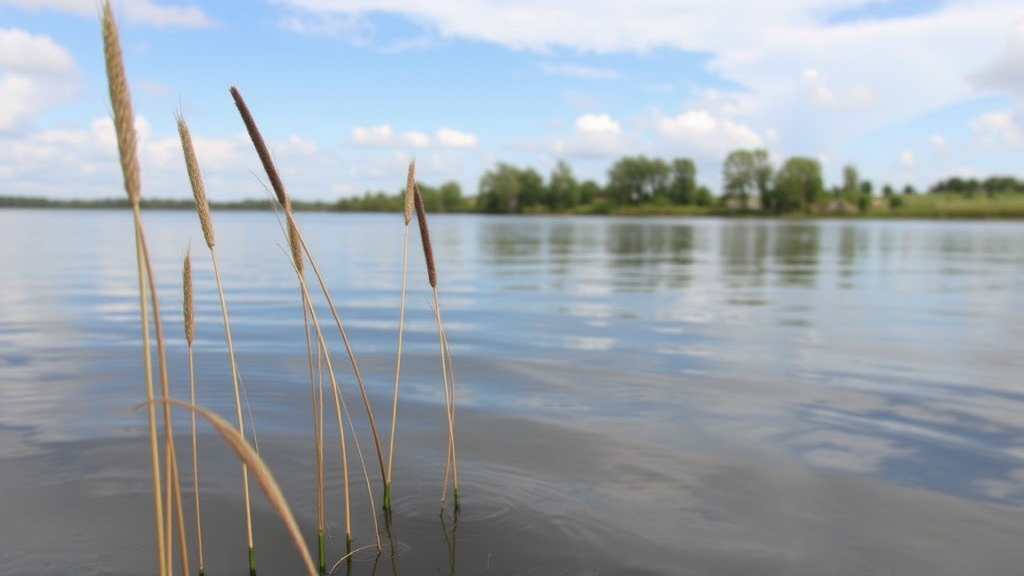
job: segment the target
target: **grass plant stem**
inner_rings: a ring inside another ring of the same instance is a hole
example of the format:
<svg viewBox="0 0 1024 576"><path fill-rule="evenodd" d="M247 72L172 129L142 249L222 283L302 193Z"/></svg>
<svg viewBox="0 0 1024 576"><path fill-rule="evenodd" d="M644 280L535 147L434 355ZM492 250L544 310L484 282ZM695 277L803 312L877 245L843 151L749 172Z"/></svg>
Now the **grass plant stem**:
<svg viewBox="0 0 1024 576"><path fill-rule="evenodd" d="M385 471L378 433L366 389L351 345L343 328L340 317L330 295L318 266L303 238L293 215L285 188L264 140L253 117L237 88L231 86L230 92L246 127L247 131L270 181L272 189L284 213L291 250L295 254L300 250L308 259L311 268L314 272L342 338L360 389L374 441L382 476ZM304 298L313 318L313 324L326 360L333 389L338 396L336 404L340 404L347 412L347 408L341 399L327 347L323 337L305 286L304 274L299 272L298 276L304 291ZM372 492L369 488L369 479L357 437L353 435L366 478L371 509L374 509ZM376 514L372 516L378 551L381 546ZM344 441L344 435L339 419L339 434ZM302 261L299 257L293 256L293 261Z"/></svg>
<svg viewBox="0 0 1024 576"><path fill-rule="evenodd" d="M444 331L437 285L437 275L424 204L418 186L414 184L414 204L428 276L428 282L432 289L434 304L434 313L438 331L443 386L445 398L445 409L448 428L448 441L444 479L441 500L441 509L445 508L448 476L452 472L453 482L453 505L456 512L460 510L455 452L454 421L454 382L450 377L447 339Z"/></svg>
<svg viewBox="0 0 1024 576"><path fill-rule="evenodd" d="M195 319L192 284L190 250L184 258L183 267L183 304L184 330L187 346L189 382L189 400L191 404L196 405L196 394L194 360L194 345ZM205 576L205 567L202 532L201 509L199 482L196 419L196 413L190 411L190 417L192 456L193 488L196 526L196 537L198 572L199 576Z"/></svg>
<svg viewBox="0 0 1024 576"><path fill-rule="evenodd" d="M285 215L289 228L289 235L301 236L290 210L290 205L285 188L265 142L253 117L237 88L232 86L230 92L270 182L271 187L281 206L285 208ZM352 347L322 275L314 259L310 256L309 263L320 285L323 295L334 318L336 325L345 347L362 397L374 443L383 483L386 472L378 431L365 383ZM304 242L292 243L293 246L301 245L305 254L310 255Z"/></svg>
<svg viewBox="0 0 1024 576"><path fill-rule="evenodd" d="M407 183L403 213L404 223L403 241L402 272L398 329L395 366L395 378L392 407L391 424L387 467L384 482L383 507L386 513L391 513L391 486L397 417L397 413L401 368L406 300L410 224L414 210L415 182L415 162L410 162L407 175Z"/></svg>
<svg viewBox="0 0 1024 576"><path fill-rule="evenodd" d="M241 435L245 437L245 426L242 412L240 391L242 386L239 374L230 326L228 309L215 248L215 235L210 207L205 193L205 189L188 126L180 112L177 116L177 125L191 187L200 224L212 263L222 316L231 372L238 430ZM242 462L242 479L248 553L248 560L250 576L254 576L256 571L248 470ZM254 444L258 453L258 444L253 430ZM249 417L251 423L252 417L250 408Z"/></svg>
<svg viewBox="0 0 1024 576"><path fill-rule="evenodd" d="M210 423L232 449L240 460L246 463L251 470L256 483L263 491L268 501L284 524L287 533L300 555L308 576L317 576L316 568L302 534L280 487L269 468L259 455L233 425L210 410L175 399L159 399L154 401L168 406L175 405L196 412Z"/></svg>

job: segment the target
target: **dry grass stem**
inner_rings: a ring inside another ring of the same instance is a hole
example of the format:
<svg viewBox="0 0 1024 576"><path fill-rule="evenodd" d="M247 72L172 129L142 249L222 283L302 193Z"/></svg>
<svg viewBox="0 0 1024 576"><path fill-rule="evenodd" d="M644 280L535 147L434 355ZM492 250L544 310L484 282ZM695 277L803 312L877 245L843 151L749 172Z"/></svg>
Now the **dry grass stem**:
<svg viewBox="0 0 1024 576"><path fill-rule="evenodd" d="M158 574L164 576L169 575L168 552L165 537L164 504L160 469L155 406L151 403L155 396L155 389L147 296L148 286L145 271L149 265L139 207L141 181L137 155L134 119L124 66L117 25L110 2L105 2L102 7L102 34L109 95L114 113L114 124L117 137L124 186L132 208L133 216L142 339L145 392L149 406L147 410L150 447L150 461L153 489L154 518Z"/></svg>
<svg viewBox="0 0 1024 576"><path fill-rule="evenodd" d="M205 190L188 127L182 115L178 114L177 123L184 156L197 212L211 258L221 309L231 371L238 432L245 436L245 427L241 404L242 385L238 370L231 331L228 310L215 249L215 237L210 208L206 197ZM246 530L250 569L251 574L255 571L254 544L248 474L244 462L242 468L243 497L245 508ZM250 410L250 423L252 418Z"/></svg>
<svg viewBox="0 0 1024 576"><path fill-rule="evenodd" d="M303 560L304 566L309 576L317 576L317 571L307 546L292 512L279 486L269 468L263 460L230 423L210 410L178 400L164 399L155 401L168 405L176 405L196 412L210 423L232 449L240 460L246 464L252 472L254 478L266 496L268 501L284 524L289 536Z"/></svg>
<svg viewBox="0 0 1024 576"><path fill-rule="evenodd" d="M195 320L191 266L190 252L187 252L183 263L183 306L184 330L187 346L189 381L189 400L191 404L196 405L194 358L193 348L195 329ZM200 497L198 467L196 420L195 412L190 412L190 425L192 448L193 494L195 511L198 570L200 576L205 574Z"/></svg>

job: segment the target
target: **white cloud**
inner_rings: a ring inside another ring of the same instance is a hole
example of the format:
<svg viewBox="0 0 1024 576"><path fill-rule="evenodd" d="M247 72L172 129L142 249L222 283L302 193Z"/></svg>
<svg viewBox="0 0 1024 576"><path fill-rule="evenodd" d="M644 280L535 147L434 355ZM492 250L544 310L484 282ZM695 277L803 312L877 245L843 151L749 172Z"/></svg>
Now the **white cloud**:
<svg viewBox="0 0 1024 576"><path fill-rule="evenodd" d="M274 0L288 13L314 19L344 15L399 14L435 37L466 39L549 54L559 48L597 54L667 50L703 55L707 70L741 87L734 92L752 105L743 115L745 125L786 126L786 141L805 150L833 149L836 143L957 102L972 95L967 77L1001 50L1002 32L1021 17L1020 0L949 0L908 16L835 21L831 17L849 10L850 2L829 3L818 0L785 0L757 3L740 0L713 2L670 2L651 0L605 4L596 12L590 2L575 0L553 3L547 0L430 0Z"/></svg>
<svg viewBox="0 0 1024 576"><path fill-rule="evenodd" d="M351 133L351 138L354 144L364 146L387 146L393 144L394 138L394 133L392 127L386 123L382 125L363 127L353 127Z"/></svg>
<svg viewBox="0 0 1024 576"><path fill-rule="evenodd" d="M437 144L444 147L457 148L471 148L476 147L478 143L478 139L476 135L471 133L461 131L447 127L442 127L436 131L436 138Z"/></svg>
<svg viewBox="0 0 1024 576"><path fill-rule="evenodd" d="M67 50L55 42L48 36L32 34L26 31L18 29L0 29L0 68L13 72L56 75L63 75L75 72L75 63L73 58Z"/></svg>
<svg viewBox="0 0 1024 576"><path fill-rule="evenodd" d="M629 139L623 134L620 122L608 114L602 113L589 113L578 116L573 123L573 134L568 138L554 138L549 140L546 147L557 156L567 155L587 158L600 157L612 157L623 154Z"/></svg>
<svg viewBox="0 0 1024 576"><path fill-rule="evenodd" d="M1024 19L1020 19L1011 29L1008 33L1003 51L988 64L968 77L976 87L984 89L1007 90L1024 100Z"/></svg>
<svg viewBox="0 0 1024 576"><path fill-rule="evenodd" d="M432 140L426 133L419 131L408 131L397 134L389 123L373 126L352 128L351 135L352 142L358 146L399 148L403 147L424 148L431 146ZM452 148L470 148L477 146L477 138L474 134L463 132L447 127L442 127L436 133L434 141L438 146Z"/></svg>
<svg viewBox="0 0 1024 576"><path fill-rule="evenodd" d="M970 125L972 131L981 141L985 145L990 147L1000 145L1012 148L1024 148L1024 131L1021 126L1020 118L1010 111L1002 110L982 114L971 120Z"/></svg>
<svg viewBox="0 0 1024 576"><path fill-rule="evenodd" d="M947 140L943 135L939 134L934 134L929 137L929 142L936 151L936 152L940 154L944 154L946 150L947 146Z"/></svg>
<svg viewBox="0 0 1024 576"><path fill-rule="evenodd" d="M214 24L211 18L201 9L192 5L180 6L157 3L150 0L115 0L112 5L119 21L163 27L178 27L193 28L208 27ZM75 14L95 18L98 4L95 0L0 0L0 5L6 5L33 11L42 10L50 10Z"/></svg>
<svg viewBox="0 0 1024 576"><path fill-rule="evenodd" d="M905 169L912 169L915 164L915 157L913 151L906 149L901 151L899 158L899 162L901 167Z"/></svg>
<svg viewBox="0 0 1024 576"><path fill-rule="evenodd" d="M421 148L429 146L431 142L429 136L422 132L413 131L403 133L400 137L400 140L403 144L417 148Z"/></svg>
<svg viewBox="0 0 1024 576"><path fill-rule="evenodd" d="M542 71L547 75L596 80L609 80L621 78L620 72L612 69L586 66L565 63L560 63L542 62L540 65Z"/></svg>
<svg viewBox="0 0 1024 576"><path fill-rule="evenodd" d="M574 124L577 134L616 135L621 132L620 123L607 114L584 114L577 118Z"/></svg>
<svg viewBox="0 0 1024 576"><path fill-rule="evenodd" d="M764 141L758 133L749 127L730 118L717 115L706 109L690 109L673 117L662 116L656 113L655 120L655 128L663 136L705 156L717 156L732 149L743 148L758 148L763 146Z"/></svg>
<svg viewBox="0 0 1024 576"><path fill-rule="evenodd" d="M878 103L878 96L868 89L861 85L854 85L844 93L835 92L826 78L814 68L806 68L801 75L802 82L807 95L815 105L833 111L870 109Z"/></svg>
<svg viewBox="0 0 1024 576"><path fill-rule="evenodd" d="M20 29L0 29L0 132L15 130L31 120L34 115L73 96L78 89L78 77L74 60L68 51L47 36L31 34Z"/></svg>

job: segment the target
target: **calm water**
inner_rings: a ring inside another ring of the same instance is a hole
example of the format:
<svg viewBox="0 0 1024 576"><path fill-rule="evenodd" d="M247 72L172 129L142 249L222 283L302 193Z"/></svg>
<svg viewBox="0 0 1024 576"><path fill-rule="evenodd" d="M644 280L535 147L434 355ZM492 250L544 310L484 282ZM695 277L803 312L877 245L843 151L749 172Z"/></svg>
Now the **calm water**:
<svg viewBox="0 0 1024 576"><path fill-rule="evenodd" d="M1019 223L457 217L432 218L442 311L453 350L458 390L457 430L463 511L458 519L438 516L445 434L436 337L417 237L412 238L409 308L396 454L394 530L380 558L364 554L339 573L364 574L1017 574L1024 559L1024 226ZM152 574L154 561L144 413L132 411L143 395L131 218L128 212L2 211L0 223L0 457L0 574ZM262 447L308 535L315 530L309 393L298 291L272 214L214 214L239 364ZM325 274L358 354L382 428L389 424L403 228L398 216L302 214L299 220ZM209 260L193 213L150 213L144 220L156 265L175 395L186 397L186 357L181 325L180 261L191 242L196 276L198 402L228 416L233 413L230 379ZM246 567L238 469L225 448L206 429L200 447L207 574L242 573ZM262 575L298 574L296 557L262 499L256 498L257 561ZM343 545L337 442L328 444L329 558L339 558ZM340 346L336 358L376 492L378 477L363 413ZM355 492L354 533L359 545L375 540L366 492Z"/></svg>

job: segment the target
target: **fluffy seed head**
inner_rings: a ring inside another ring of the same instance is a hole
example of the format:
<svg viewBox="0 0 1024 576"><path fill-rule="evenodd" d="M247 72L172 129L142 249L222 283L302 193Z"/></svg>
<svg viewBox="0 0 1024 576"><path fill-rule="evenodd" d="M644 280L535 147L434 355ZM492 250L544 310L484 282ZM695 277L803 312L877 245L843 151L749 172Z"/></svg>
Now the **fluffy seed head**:
<svg viewBox="0 0 1024 576"><path fill-rule="evenodd" d="M189 129L182 115L178 114L177 119L177 124L184 155L186 167L195 200L195 204L203 233L207 246L212 249L215 243L215 239L209 204L206 197L205 190L194 149Z"/></svg>
<svg viewBox="0 0 1024 576"><path fill-rule="evenodd" d="M415 162L414 160L409 163L407 178L407 184L404 205L404 219L406 226L411 222L415 201L414 197L415 193L414 189L415 185Z"/></svg>
<svg viewBox="0 0 1024 576"><path fill-rule="evenodd" d="M192 279L190 257L190 253L186 253L183 264L183 308L184 330L186 341L190 346L193 342L195 321L192 288Z"/></svg>
<svg viewBox="0 0 1024 576"><path fill-rule="evenodd" d="M125 189L132 206L138 206L141 191L141 182L137 151L137 138L134 126L134 115L124 65L117 24L114 17L110 2L104 2L102 10L102 33L109 94L113 109L114 123Z"/></svg>

